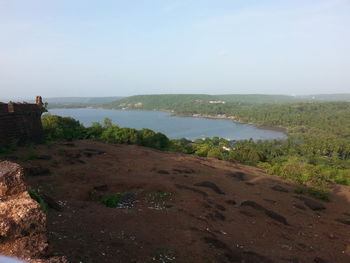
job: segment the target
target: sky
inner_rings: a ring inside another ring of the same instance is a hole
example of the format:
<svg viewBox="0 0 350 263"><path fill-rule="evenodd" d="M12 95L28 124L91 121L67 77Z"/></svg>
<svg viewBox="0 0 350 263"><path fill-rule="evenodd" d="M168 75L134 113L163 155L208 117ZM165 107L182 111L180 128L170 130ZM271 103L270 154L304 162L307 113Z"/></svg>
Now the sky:
<svg viewBox="0 0 350 263"><path fill-rule="evenodd" d="M189 93L214 94L248 94L252 93L283 94L350 93L350 0L168 0L135 0L131 1L107 0L0 0L0 99L18 97L29 98L39 95L47 97L92 96L126 96L140 94Z"/></svg>

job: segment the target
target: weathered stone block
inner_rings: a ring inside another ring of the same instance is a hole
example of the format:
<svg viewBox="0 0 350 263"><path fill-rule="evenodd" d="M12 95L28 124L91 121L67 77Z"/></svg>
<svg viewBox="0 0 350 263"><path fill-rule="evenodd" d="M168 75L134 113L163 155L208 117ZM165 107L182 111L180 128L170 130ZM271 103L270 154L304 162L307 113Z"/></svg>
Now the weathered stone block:
<svg viewBox="0 0 350 263"><path fill-rule="evenodd" d="M0 103L0 147L18 144L24 144L30 142L40 142L43 137L43 131L41 121L41 115L45 110L40 96L38 96L36 100L37 104L21 103Z"/></svg>
<svg viewBox="0 0 350 263"><path fill-rule="evenodd" d="M0 254L19 258L32 263L64 263L68 261L63 257L58 257L48 258L49 249L46 234L46 214L40 209L40 205L34 200L30 196L26 190L27 188L23 180L23 169L17 164L6 161L0 163Z"/></svg>
<svg viewBox="0 0 350 263"><path fill-rule="evenodd" d="M24 172L22 168L17 164L7 161L2 161L4 162L0 162L0 198L7 197L17 194L22 193L27 189L25 184L23 180L24 176Z"/></svg>

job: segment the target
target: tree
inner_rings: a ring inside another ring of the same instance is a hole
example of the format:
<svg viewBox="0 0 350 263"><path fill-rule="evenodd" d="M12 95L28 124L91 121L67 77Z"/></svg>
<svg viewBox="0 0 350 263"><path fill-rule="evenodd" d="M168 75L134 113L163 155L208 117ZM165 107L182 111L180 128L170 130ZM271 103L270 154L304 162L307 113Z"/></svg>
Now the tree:
<svg viewBox="0 0 350 263"><path fill-rule="evenodd" d="M70 117L64 117L53 115L47 114L42 117L42 123L45 136L47 140L56 141L63 140L67 140L69 141L77 139L83 139L85 136L85 129L83 125L78 121Z"/></svg>

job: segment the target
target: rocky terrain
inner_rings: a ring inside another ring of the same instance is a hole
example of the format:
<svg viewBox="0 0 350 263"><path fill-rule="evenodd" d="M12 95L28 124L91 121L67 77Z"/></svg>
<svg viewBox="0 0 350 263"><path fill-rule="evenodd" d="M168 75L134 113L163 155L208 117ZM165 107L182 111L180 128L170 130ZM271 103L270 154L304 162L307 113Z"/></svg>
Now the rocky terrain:
<svg viewBox="0 0 350 263"><path fill-rule="evenodd" d="M17 257L31 263L63 263L68 262L62 257L50 257L50 255L46 233L46 216L41 210L39 204L30 197L23 179L24 173L22 168L17 164L5 161L0 163L0 254Z"/></svg>
<svg viewBox="0 0 350 263"><path fill-rule="evenodd" d="M26 184L40 195L48 206L48 214L39 211L39 205L30 198L22 181L23 174L19 166L7 162L2 164L0 175L0 237L0 254L14 255L32 262L64 262L63 254L71 263L158 262L192 262L196 263L233 262L259 263L270 262L315 263L334 262L350 262L350 187L332 185L331 202L323 202L295 192L300 187L281 178L266 174L260 169L235 163L129 145L111 145L88 141L44 145L20 150L2 158L19 164L24 167ZM117 192L120 199L116 208L108 207L100 201ZM8 181L7 167L12 167L10 171L16 171ZM45 224L47 215L47 234Z"/></svg>

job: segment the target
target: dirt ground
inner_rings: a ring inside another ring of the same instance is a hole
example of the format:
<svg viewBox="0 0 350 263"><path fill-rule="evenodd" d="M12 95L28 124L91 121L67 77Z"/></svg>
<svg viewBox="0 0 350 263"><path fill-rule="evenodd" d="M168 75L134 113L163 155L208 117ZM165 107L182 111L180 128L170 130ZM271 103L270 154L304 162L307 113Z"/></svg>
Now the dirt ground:
<svg viewBox="0 0 350 263"><path fill-rule="evenodd" d="M51 206L48 213L48 235L54 255L65 255L72 263L157 262L211 263L218 262L286 262L299 263L350 262L350 187L334 185L330 202L316 201L309 197L293 192L300 187L276 176L267 175L260 169L235 163L170 152L162 152L157 150L131 145L112 145L88 141L77 141L72 143L63 143L38 146L34 149L22 149L8 156L25 167L27 172L26 181L33 189L37 189L47 197ZM125 201L120 208L110 208L99 202L102 197L115 193L124 193Z"/></svg>

